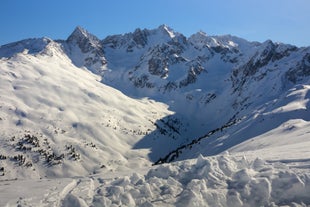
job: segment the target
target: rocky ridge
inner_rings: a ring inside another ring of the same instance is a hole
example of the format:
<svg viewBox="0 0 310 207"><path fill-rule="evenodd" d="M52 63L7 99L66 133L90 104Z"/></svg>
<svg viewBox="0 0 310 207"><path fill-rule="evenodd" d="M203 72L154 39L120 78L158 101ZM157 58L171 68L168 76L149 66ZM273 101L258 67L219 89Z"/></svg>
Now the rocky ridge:
<svg viewBox="0 0 310 207"><path fill-rule="evenodd" d="M128 96L138 98L150 98L165 103L174 114L164 117L152 122L156 130L146 135L144 140L157 140L151 145L145 145L143 140L135 144L134 148L150 147L156 155L150 156L154 162L179 152L178 149L183 147L190 148L204 137L210 137L209 132L220 131L240 121L250 117L249 112L254 111L278 97L294 86L308 84L310 72L310 48L298 48L294 46L268 40L262 43L248 41L231 35L215 36L209 36L203 32L198 32L187 38L164 24L155 29L137 29L131 33L109 36L101 40L81 27L77 27L66 40L52 40L48 38L28 39L6 45L0 47L0 57L9 59L21 54L57 56L70 62L76 67L86 69L100 76L102 83L113 87L121 91ZM173 145L160 153L156 153L166 141L166 137L173 141Z"/></svg>

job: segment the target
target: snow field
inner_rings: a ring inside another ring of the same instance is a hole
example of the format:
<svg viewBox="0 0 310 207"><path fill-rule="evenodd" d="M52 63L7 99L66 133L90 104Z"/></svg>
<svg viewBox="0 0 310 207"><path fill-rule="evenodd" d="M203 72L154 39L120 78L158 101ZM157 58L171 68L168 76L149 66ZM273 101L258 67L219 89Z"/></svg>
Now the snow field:
<svg viewBox="0 0 310 207"><path fill-rule="evenodd" d="M152 165L147 158L148 150L132 150L132 146L148 133L155 129L154 122L159 119L172 113L165 104L156 102L146 98L137 100L128 97L117 90L100 83L100 77L95 75L88 71L74 66L71 62L62 52L57 43L53 43L45 52L49 54L35 54L19 53L10 58L0 59L1 74L0 89L0 131L0 140L1 150L0 154L8 158L0 161L0 167L4 167L4 176L0 180L20 178L37 178L46 176L53 177L62 177L86 175L93 172L114 170L118 167L125 169L131 166L137 166ZM41 161L42 155L38 151L44 149L59 156L64 153L65 158L60 165L50 166ZM32 166L28 170L21 166L16 167L16 162L11 162L11 156L23 155L25 159L21 164L30 162ZM38 137L40 144L40 148L32 146L25 139L25 134ZM33 147L23 152L15 148L21 141L25 147ZM49 142L48 146L43 144L45 139ZM16 141L11 141L14 136Z"/></svg>
<svg viewBox="0 0 310 207"><path fill-rule="evenodd" d="M33 180L29 182L19 180L7 182L7 190L0 202L2 206L13 206L17 203L23 206L72 206L76 207L95 206L187 206L195 207L208 206L220 206L224 207L239 206L305 206L310 205L310 173L306 170L301 171L296 168L290 168L282 162L269 162L258 158L251 160L246 157L239 157L226 153L222 155L207 157L200 156L194 159L156 166L145 172L139 171L126 175L114 174L115 177L108 178L105 174L100 173L88 177L60 179L54 180ZM20 185L21 185L15 196L12 196L10 191ZM29 193L23 184L27 182L34 194ZM290 160L295 163L299 160Z"/></svg>

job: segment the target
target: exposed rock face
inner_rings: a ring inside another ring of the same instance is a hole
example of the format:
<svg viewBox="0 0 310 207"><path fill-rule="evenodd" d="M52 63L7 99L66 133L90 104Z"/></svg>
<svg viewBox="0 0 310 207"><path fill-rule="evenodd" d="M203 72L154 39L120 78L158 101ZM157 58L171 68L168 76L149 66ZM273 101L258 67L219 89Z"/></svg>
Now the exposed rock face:
<svg viewBox="0 0 310 207"><path fill-rule="evenodd" d="M290 45L275 43L269 40L263 43L249 42L243 39L229 35L219 36L209 36L205 33L199 32L188 38L165 25L162 25L153 30L143 29L137 29L133 32L121 35L111 35L101 40L80 27L76 28L66 41L58 41L59 45L76 66L85 67L93 72L102 76L105 83L119 88L138 87L143 95L143 88L155 90L165 93L176 91L182 91L182 93L189 93L188 97L193 97L191 90L197 88L202 90L199 100L213 93L216 98L221 89L220 84L231 88L233 93L241 95L243 88L247 87L251 82L264 80L268 74L279 73L283 80L287 80L293 83L297 83L310 75L309 68L309 48L300 48ZM26 49L28 53L34 53L42 51L54 41L47 38L41 39L30 39L0 47L0 54L4 57L9 57ZM11 53L3 54L7 47L13 48Z"/></svg>
<svg viewBox="0 0 310 207"><path fill-rule="evenodd" d="M168 66L167 61L163 60L162 60L159 58L152 58L148 61L149 69L150 74L160 76L162 78L166 77L168 74Z"/></svg>
<svg viewBox="0 0 310 207"><path fill-rule="evenodd" d="M310 53L308 53L301 59L303 60L296 65L298 66L294 68L290 68L286 73L286 75L287 79L294 83L296 83L302 80L302 79L307 77L310 76Z"/></svg>
<svg viewBox="0 0 310 207"><path fill-rule="evenodd" d="M148 31L146 30L136 29L134 33L133 34L133 40L136 44L137 46L144 47L146 46L148 42L147 38L148 34Z"/></svg>
<svg viewBox="0 0 310 207"><path fill-rule="evenodd" d="M90 52L96 48L100 48L101 47L100 42L100 40L96 37L88 32L84 29L80 27L76 27L76 28L66 41L69 43L73 44L77 44L83 53L87 53Z"/></svg>
<svg viewBox="0 0 310 207"><path fill-rule="evenodd" d="M187 85L195 83L197 79L197 75L198 77L203 70L204 72L204 67L201 65L199 61L197 63L196 61L189 64L190 69L188 71L187 77L181 81L180 80L179 87L186 87Z"/></svg>
<svg viewBox="0 0 310 207"><path fill-rule="evenodd" d="M72 59L73 63L80 67L84 66L89 69L93 72L97 74L103 74L103 68L107 63L106 59L105 59L103 50L99 39L82 28L78 26L69 37L66 41L65 47L67 48L69 56ZM80 51L77 50L76 47L79 48Z"/></svg>
<svg viewBox="0 0 310 207"><path fill-rule="evenodd" d="M231 90L231 107L238 111L248 107L252 104L251 97L274 96L285 86L286 82L297 83L309 77L309 48L298 48L294 46L273 42L269 40L262 43L254 42L249 42L243 39L229 35L219 36L209 36L203 32L199 32L187 38L183 35L174 31L166 25L162 25L153 30L143 29L137 29L133 32L120 35L113 35L100 40L83 29L78 27L66 41L69 56L76 65L85 67L97 74L102 75L104 83L120 89L125 89L126 93L134 90L127 90L131 87L142 95L151 96L159 93L168 98L172 94L179 96L188 101L204 106L216 103L223 90ZM276 77L282 79L272 86L272 92L264 93L258 90L265 85ZM253 88L253 84L258 92L248 93L248 89Z"/></svg>

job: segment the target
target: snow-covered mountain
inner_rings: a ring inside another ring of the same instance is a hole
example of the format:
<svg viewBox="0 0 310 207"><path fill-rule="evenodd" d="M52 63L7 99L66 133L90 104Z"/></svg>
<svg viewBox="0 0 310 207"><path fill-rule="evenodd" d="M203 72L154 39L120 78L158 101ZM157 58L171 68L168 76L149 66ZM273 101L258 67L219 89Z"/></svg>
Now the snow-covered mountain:
<svg viewBox="0 0 310 207"><path fill-rule="evenodd" d="M221 203L221 206L305 204L310 205L307 195L310 191L309 178L310 114L310 47L301 48L268 40L262 43L249 41L229 35L219 36L209 36L201 31L187 38L164 24L155 29L137 29L131 33L109 36L102 40L78 26L66 40L54 40L45 37L25 40L1 46L0 53L0 181L24 178L30 179L57 178L68 185L55 196L61 198L53 202L37 201L51 205L65 205L76 202L76 206L104 205L155 206L170 205L199 206L203 203ZM294 185L295 177L301 175L298 190L292 190L294 196L287 199L280 197L278 191L285 182ZM216 189L216 184L203 184L211 179L224 179L219 185L228 190L216 194L209 193ZM263 197L256 193L244 193L239 186L266 191ZM128 175L132 172L141 172L114 182L105 179L114 175ZM88 198L78 193L85 182L91 186ZM15 199L8 194L2 204L14 205ZM177 164L165 165L149 169L152 164L167 163L180 160ZM84 180L67 181L74 176L83 176ZM30 205L27 200L18 200L20 205ZM212 189L208 194L201 193L204 187ZM288 179L281 178L280 173L289 173ZM269 167L268 175L263 174L261 170ZM258 201L248 201L252 194ZM102 182L106 182L111 188L103 186ZM194 188L199 181L200 190ZM206 159L200 155L206 156L217 155ZM106 199L98 200L100 196L105 195ZM166 190L160 186L171 185ZM289 164L288 168L283 168L282 164ZM203 177L209 168L210 174ZM247 161L240 159L246 155ZM245 167L252 172L244 171ZM192 177L185 174L192 173Z"/></svg>

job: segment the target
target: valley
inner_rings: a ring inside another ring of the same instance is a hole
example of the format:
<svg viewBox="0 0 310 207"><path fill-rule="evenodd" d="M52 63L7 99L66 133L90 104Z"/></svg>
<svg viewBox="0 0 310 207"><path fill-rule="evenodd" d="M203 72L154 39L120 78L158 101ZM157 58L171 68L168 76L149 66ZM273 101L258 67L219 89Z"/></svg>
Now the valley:
<svg viewBox="0 0 310 207"><path fill-rule="evenodd" d="M0 206L209 206L251 206L305 206L310 205L309 195L310 138L310 71L310 47L301 48L268 40L262 43L249 41L229 35L219 36L209 36L201 31L187 38L164 24L155 29L138 29L130 33L109 36L102 40L78 26L66 40L53 40L47 37L28 39L0 46ZM32 194L23 186L31 186Z"/></svg>

